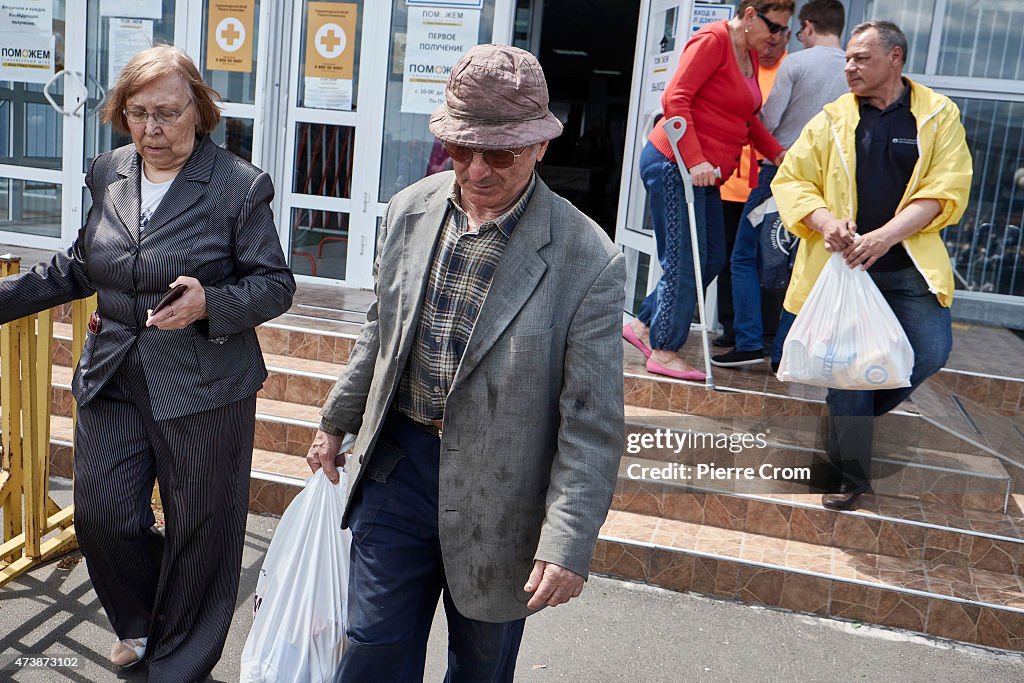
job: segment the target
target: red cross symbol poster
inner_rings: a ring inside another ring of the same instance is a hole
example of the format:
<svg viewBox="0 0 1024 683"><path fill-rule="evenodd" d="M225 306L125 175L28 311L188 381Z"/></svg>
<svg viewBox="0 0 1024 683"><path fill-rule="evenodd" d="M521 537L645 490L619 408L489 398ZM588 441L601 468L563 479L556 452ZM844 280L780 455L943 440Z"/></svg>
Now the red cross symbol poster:
<svg viewBox="0 0 1024 683"><path fill-rule="evenodd" d="M207 34L207 70L213 70L252 73L253 67L254 18L254 0L210 0Z"/></svg>

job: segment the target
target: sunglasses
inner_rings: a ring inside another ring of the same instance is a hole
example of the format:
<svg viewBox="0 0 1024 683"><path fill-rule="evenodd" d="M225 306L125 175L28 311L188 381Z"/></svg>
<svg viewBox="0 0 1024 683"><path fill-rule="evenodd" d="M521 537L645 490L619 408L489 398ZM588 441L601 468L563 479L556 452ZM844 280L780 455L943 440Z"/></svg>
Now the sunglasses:
<svg viewBox="0 0 1024 683"><path fill-rule="evenodd" d="M784 24L779 24L774 22L769 19L761 12L756 12L757 16L761 18L765 22L766 26L771 34L777 34L787 30L788 26Z"/></svg>
<svg viewBox="0 0 1024 683"><path fill-rule="evenodd" d="M801 27L798 31L796 35L797 40L801 40L805 29L808 23L814 24L814 20L804 19L801 23Z"/></svg>
<svg viewBox="0 0 1024 683"><path fill-rule="evenodd" d="M459 145L446 141L444 145L449 156L455 161L461 163L471 163L474 156L478 154L482 156L485 163L492 168L501 169L512 167L518 158L524 154L527 148L524 148L518 152L508 149L502 150L494 149L478 150L470 147Z"/></svg>

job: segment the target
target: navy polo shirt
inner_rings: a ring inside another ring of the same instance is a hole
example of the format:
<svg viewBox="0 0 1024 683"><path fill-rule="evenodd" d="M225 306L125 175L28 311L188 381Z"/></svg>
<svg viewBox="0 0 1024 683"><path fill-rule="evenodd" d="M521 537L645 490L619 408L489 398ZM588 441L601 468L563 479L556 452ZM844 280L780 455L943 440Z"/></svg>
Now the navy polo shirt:
<svg viewBox="0 0 1024 683"><path fill-rule="evenodd" d="M911 109L911 87L904 78L905 89L900 98L883 110L876 108L865 99L860 100L860 121L856 130L856 183L858 206L856 221L859 234L864 234L883 226L894 217L910 180L919 157L917 142L917 124ZM873 264L872 271L892 271L914 266L902 244L897 244Z"/></svg>

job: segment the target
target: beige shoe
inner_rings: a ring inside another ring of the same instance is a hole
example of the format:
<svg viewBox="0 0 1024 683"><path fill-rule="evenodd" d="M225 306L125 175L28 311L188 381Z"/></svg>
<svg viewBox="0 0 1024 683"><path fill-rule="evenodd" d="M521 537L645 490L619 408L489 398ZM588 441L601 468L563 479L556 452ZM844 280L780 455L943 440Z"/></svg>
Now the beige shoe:
<svg viewBox="0 0 1024 683"><path fill-rule="evenodd" d="M130 639L120 640L114 643L111 648L110 660L113 665L120 669L125 669L130 668L138 664L143 660L146 650L148 638L136 638Z"/></svg>

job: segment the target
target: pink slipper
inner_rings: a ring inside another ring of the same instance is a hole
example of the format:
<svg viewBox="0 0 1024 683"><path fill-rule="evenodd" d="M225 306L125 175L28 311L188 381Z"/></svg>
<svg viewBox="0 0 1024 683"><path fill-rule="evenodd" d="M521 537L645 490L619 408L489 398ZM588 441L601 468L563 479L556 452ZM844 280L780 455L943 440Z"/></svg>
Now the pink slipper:
<svg viewBox="0 0 1024 683"><path fill-rule="evenodd" d="M662 365L648 358L646 366L648 372L682 380L705 381L706 377L705 373L697 370L687 370L689 371L676 370Z"/></svg>
<svg viewBox="0 0 1024 683"><path fill-rule="evenodd" d="M627 341L643 353L644 357L649 359L651 355L652 351L636 334L630 324L626 323L623 327L622 337Z"/></svg>

